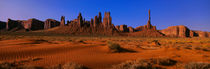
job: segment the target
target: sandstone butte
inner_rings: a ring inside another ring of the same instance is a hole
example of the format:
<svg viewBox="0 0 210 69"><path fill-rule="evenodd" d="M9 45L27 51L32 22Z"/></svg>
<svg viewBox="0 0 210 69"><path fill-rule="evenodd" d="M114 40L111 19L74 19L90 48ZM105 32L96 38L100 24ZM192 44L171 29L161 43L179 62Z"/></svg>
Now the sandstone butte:
<svg viewBox="0 0 210 69"><path fill-rule="evenodd" d="M83 18L81 13L80 12L77 18L73 20L69 20L65 21L65 16L61 16L61 20L60 22L53 19L48 19L44 21L41 21L37 19L19 20L15 20L9 19L7 20L9 21L5 22L0 21L0 32L10 31L11 32L28 32L32 31L43 30L42 32L55 33L67 34L74 35L99 35L118 36L131 36L150 37L210 37L210 32L198 31L191 30L185 26L183 25L176 26L172 26L162 30L157 30L156 27L151 24L151 20L150 11L149 9L149 16L147 24L143 26L139 26L135 28L131 27L129 27L126 25L117 25L115 26L112 22L112 17L110 16L110 12L105 12L103 20L102 17L101 12L89 21L86 21L85 18Z"/></svg>

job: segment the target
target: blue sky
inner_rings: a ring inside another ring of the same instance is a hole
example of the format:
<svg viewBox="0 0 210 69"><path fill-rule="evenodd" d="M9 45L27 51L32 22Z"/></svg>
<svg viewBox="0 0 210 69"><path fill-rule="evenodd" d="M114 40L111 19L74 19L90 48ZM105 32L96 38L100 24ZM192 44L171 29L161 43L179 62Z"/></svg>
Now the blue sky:
<svg viewBox="0 0 210 69"><path fill-rule="evenodd" d="M184 25L188 27L193 30L197 30L208 31L210 32L210 0L0 0L0 21L5 21L9 18L17 20L26 20L31 18L35 18L43 21L48 18L50 18L55 19L60 21L60 16L65 16L67 20L71 20L76 18L79 12L81 12L84 18L85 16L86 20L89 20L99 13L97 12L102 12L102 16L105 11L110 11L113 21L114 24L117 25L125 24L129 26L135 27L139 26L144 25L147 23L148 17L148 10L151 9L151 23L156 26L157 26L158 29L163 29L168 27L169 26L180 25Z"/></svg>

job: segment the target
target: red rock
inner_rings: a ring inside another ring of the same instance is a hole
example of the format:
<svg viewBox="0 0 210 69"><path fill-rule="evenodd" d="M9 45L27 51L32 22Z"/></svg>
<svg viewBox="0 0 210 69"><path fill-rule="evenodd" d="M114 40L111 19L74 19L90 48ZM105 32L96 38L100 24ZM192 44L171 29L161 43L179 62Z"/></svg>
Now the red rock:
<svg viewBox="0 0 210 69"><path fill-rule="evenodd" d="M110 15L110 12L105 12L103 20L103 25L105 28L111 26L112 24L112 19Z"/></svg>
<svg viewBox="0 0 210 69"><path fill-rule="evenodd" d="M119 31L124 32L128 32L128 30L127 25L120 25Z"/></svg>
<svg viewBox="0 0 210 69"><path fill-rule="evenodd" d="M40 30L44 29L44 22L40 21L36 19L22 20L14 20L8 19L7 25L6 28L7 30L12 31L24 30L28 31L33 30L31 31L36 30Z"/></svg>
<svg viewBox="0 0 210 69"><path fill-rule="evenodd" d="M98 19L97 15L96 17L95 15L94 20L93 26L95 27L99 24Z"/></svg>
<svg viewBox="0 0 210 69"><path fill-rule="evenodd" d="M83 24L83 18L81 13L80 12L77 18L78 22L77 22L79 25L80 26L84 25Z"/></svg>
<svg viewBox="0 0 210 69"><path fill-rule="evenodd" d="M120 26L118 25L117 25L114 27L119 31L120 31L119 28L120 30Z"/></svg>
<svg viewBox="0 0 210 69"><path fill-rule="evenodd" d="M44 28L45 29L49 29L60 25L60 22L52 19L48 19L45 21ZM69 23L69 21L66 22Z"/></svg>
<svg viewBox="0 0 210 69"><path fill-rule="evenodd" d="M104 17L105 22L101 23L99 22L100 18L100 14L99 15L99 16L97 16L93 17L95 18L90 20L92 21L84 21L82 25L78 25L79 23L80 18L81 20L81 15L78 16L78 18L71 21L70 22L69 24L68 22L68 26L60 27L49 31L47 32L60 33L66 33L74 35L114 35L119 34L116 32L118 32L114 26L112 23L111 25L110 14L107 13L105 19ZM106 27L103 25L103 23L107 24Z"/></svg>
<svg viewBox="0 0 210 69"><path fill-rule="evenodd" d="M0 21L0 30L5 29L6 29L6 22L4 22Z"/></svg>
<svg viewBox="0 0 210 69"><path fill-rule="evenodd" d="M181 25L179 26L173 26L169 27L166 29L161 30L160 32L168 36L175 37L190 37L190 30L185 26Z"/></svg>
<svg viewBox="0 0 210 69"><path fill-rule="evenodd" d="M98 17L99 24L100 23L102 23L102 19L101 12L99 12Z"/></svg>
<svg viewBox="0 0 210 69"><path fill-rule="evenodd" d="M128 31L130 32L134 32L134 28L132 27L128 27Z"/></svg>
<svg viewBox="0 0 210 69"><path fill-rule="evenodd" d="M209 34L209 32L199 31L194 31L198 36L199 37L210 37Z"/></svg>
<svg viewBox="0 0 210 69"><path fill-rule="evenodd" d="M6 24L6 29L9 31L14 29L14 31L21 29L23 29L24 28L21 23L20 21L8 19L7 23Z"/></svg>
<svg viewBox="0 0 210 69"><path fill-rule="evenodd" d="M61 16L61 21L60 26L65 26L65 17L63 16Z"/></svg>
<svg viewBox="0 0 210 69"><path fill-rule="evenodd" d="M141 26L136 27L135 30L139 31L146 30L156 30L156 26L152 26L150 19L151 21L150 13L150 9L149 11L149 19L147 23L147 25Z"/></svg>

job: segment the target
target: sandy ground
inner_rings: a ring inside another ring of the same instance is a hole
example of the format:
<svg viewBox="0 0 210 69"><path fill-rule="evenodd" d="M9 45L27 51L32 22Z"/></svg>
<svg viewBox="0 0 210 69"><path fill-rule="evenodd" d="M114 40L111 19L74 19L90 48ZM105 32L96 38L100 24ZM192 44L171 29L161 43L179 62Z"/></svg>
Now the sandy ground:
<svg viewBox="0 0 210 69"><path fill-rule="evenodd" d="M24 64L30 64L38 66L44 66L46 67L59 64L64 64L68 62L72 62L84 65L85 66L92 69L108 69L114 65L119 64L128 60L142 59L155 58L169 58L173 59L177 61L181 64L183 63L196 62L209 62L210 64L210 52L208 51L198 50L194 49L194 46L201 46L205 45L206 46L210 45L210 41L197 42L197 39L192 39L191 41L193 42L185 42L188 40L185 40L179 41L179 39L175 41L168 41L171 39L167 39L161 38L162 39L157 39L161 45L156 45L150 41L154 39L149 40L139 39L129 39L129 38L125 40L116 38L117 39L101 39L91 40L93 39L77 40L62 41L52 40L39 40L27 38L20 38L22 39L5 40L1 40L0 43L0 61L18 61L33 58L38 59L33 61L24 62ZM110 41L118 43L122 46L122 47L131 50L136 52L111 53L107 47L107 42ZM177 66L171 66L166 68L172 69L177 68ZM191 48L187 48L190 44Z"/></svg>

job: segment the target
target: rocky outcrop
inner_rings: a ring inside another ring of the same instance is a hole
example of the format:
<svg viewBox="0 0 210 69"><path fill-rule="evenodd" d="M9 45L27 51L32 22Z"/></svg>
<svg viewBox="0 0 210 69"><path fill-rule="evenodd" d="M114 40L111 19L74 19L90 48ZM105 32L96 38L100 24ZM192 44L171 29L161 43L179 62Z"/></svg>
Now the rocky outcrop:
<svg viewBox="0 0 210 69"><path fill-rule="evenodd" d="M166 36L175 37L210 37L209 32L199 31L195 31L191 30L185 26L184 25L181 25L177 26L173 26L169 27L166 29L161 30L160 32L166 35Z"/></svg>
<svg viewBox="0 0 210 69"><path fill-rule="evenodd" d="M60 26L65 26L65 17L63 16L61 16L61 21Z"/></svg>
<svg viewBox="0 0 210 69"><path fill-rule="evenodd" d="M209 32L199 31L192 31L197 35L193 37L210 37Z"/></svg>
<svg viewBox="0 0 210 69"><path fill-rule="evenodd" d="M17 20L8 19L8 20L6 24L6 29L9 31L13 30L14 31L22 29L24 29L24 27L21 23L21 21Z"/></svg>
<svg viewBox="0 0 210 69"><path fill-rule="evenodd" d="M124 32L128 32L128 30L127 25L120 25L119 31Z"/></svg>
<svg viewBox="0 0 210 69"><path fill-rule="evenodd" d="M40 21L36 19L22 20L14 20L8 19L8 22L6 24L6 29L9 31L16 31L23 30L28 31L32 30L32 31L36 30L40 30L44 29L44 22Z"/></svg>
<svg viewBox="0 0 210 69"><path fill-rule="evenodd" d="M6 29L6 22L4 22L0 21L0 30L5 29Z"/></svg>
<svg viewBox="0 0 210 69"><path fill-rule="evenodd" d="M143 31L132 32L134 33L129 33L128 36L132 36L145 37L165 37L164 34L163 34L160 32L156 30L141 30Z"/></svg>
<svg viewBox="0 0 210 69"><path fill-rule="evenodd" d="M110 15L110 12L105 12L105 14L103 20L103 25L104 27L108 27L112 26L112 19Z"/></svg>
<svg viewBox="0 0 210 69"><path fill-rule="evenodd" d="M118 31L115 28L111 21L111 18L110 13L106 12L104 18L103 17L103 22L101 22L101 13L98 14L100 15L95 16L93 20L92 18L91 21L84 21L86 20L82 18L82 14L80 12L79 14L77 18L78 19L71 20L73 21L68 21L67 26L61 27L58 28L52 31L48 31L51 32L60 33L64 33L76 35L113 35L117 34Z"/></svg>
<svg viewBox="0 0 210 69"><path fill-rule="evenodd" d="M43 30L44 28L44 22L41 21L36 19L30 19L26 21L22 21L22 24L26 30L33 30L31 31L38 30Z"/></svg>
<svg viewBox="0 0 210 69"><path fill-rule="evenodd" d="M156 30L156 26L152 26L150 19L151 21L150 13L150 9L149 11L149 21L148 19L147 25L141 26L136 27L135 29L136 31L149 30Z"/></svg>
<svg viewBox="0 0 210 69"><path fill-rule="evenodd" d="M135 32L133 27L128 27L128 31L131 32Z"/></svg>
<svg viewBox="0 0 210 69"><path fill-rule="evenodd" d="M183 25L179 25L181 26L173 26L169 27L166 29L161 30L160 32L166 35L166 36L175 37L188 37L192 36L192 33L194 35L192 31L191 30L191 35L190 33L190 29Z"/></svg>
<svg viewBox="0 0 210 69"><path fill-rule="evenodd" d="M60 25L60 22L52 19L47 19L44 24L44 29L49 29Z"/></svg>
<svg viewBox="0 0 210 69"><path fill-rule="evenodd" d="M127 25L118 25L114 27L120 32L131 32L129 33L135 32L134 28L132 27L127 27Z"/></svg>

